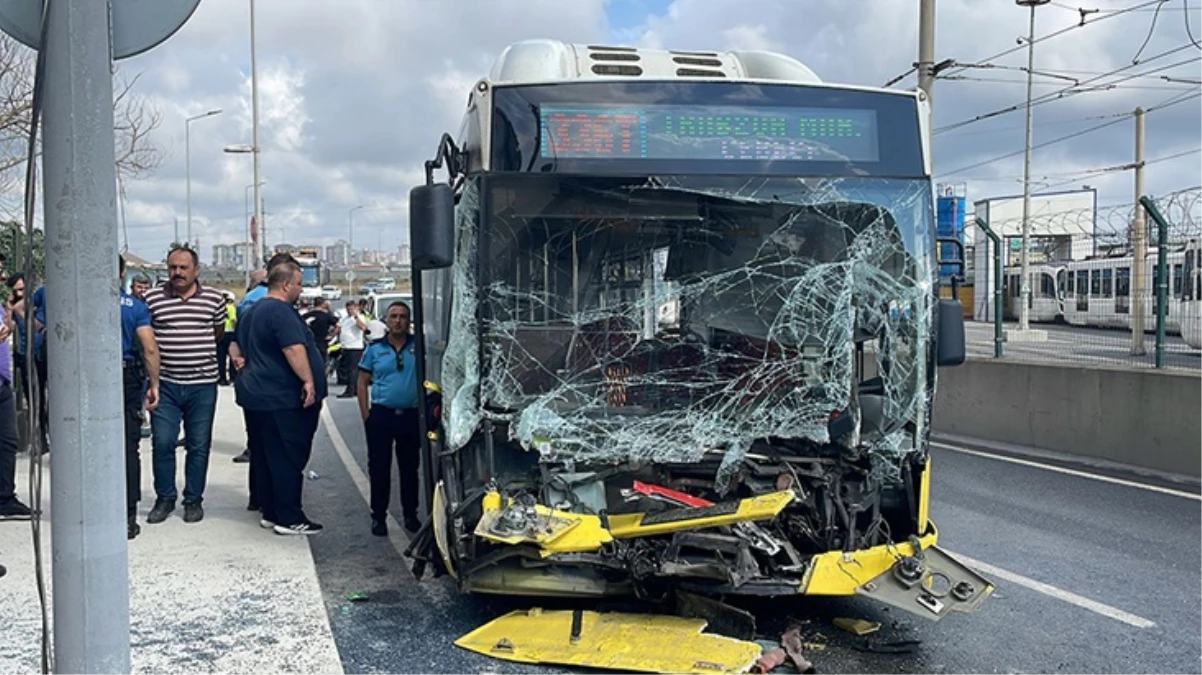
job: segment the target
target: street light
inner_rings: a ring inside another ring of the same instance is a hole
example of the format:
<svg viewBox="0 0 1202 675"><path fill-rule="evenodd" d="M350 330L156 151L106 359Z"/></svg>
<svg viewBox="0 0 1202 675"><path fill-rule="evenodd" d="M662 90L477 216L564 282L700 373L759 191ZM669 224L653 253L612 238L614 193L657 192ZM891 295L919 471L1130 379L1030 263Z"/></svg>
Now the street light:
<svg viewBox="0 0 1202 675"><path fill-rule="evenodd" d="M261 187L262 183L260 163L261 149L259 141L259 103L257 79L255 0L250 0L249 4L250 18L251 85L252 105L252 142L255 220L262 230L262 208ZM264 259L262 245L264 237L260 236L254 242L255 254L258 259Z"/></svg>
<svg viewBox="0 0 1202 675"><path fill-rule="evenodd" d="M223 111L219 108L210 110L204 113L190 117L185 119L186 141L186 175L187 229L187 243L191 244L192 238L191 198L190 179L190 124L196 120L220 114Z"/></svg>
<svg viewBox="0 0 1202 675"><path fill-rule="evenodd" d="M1034 66L1034 49L1035 11L1038 6L1046 4L1051 0L1015 0L1017 5L1030 8L1029 29L1027 40L1028 52L1026 99L1026 130L1024 156L1024 166L1022 216L1022 230L1020 260L1021 293L1019 319L1019 332L1029 332L1029 306L1031 298L1031 286L1029 277L1030 211L1030 198L1031 194L1030 173L1032 142L1032 81Z"/></svg>
<svg viewBox="0 0 1202 675"><path fill-rule="evenodd" d="M247 236L252 249L248 255L248 258L254 259L256 267L261 257L259 253L258 242L263 239L265 229L261 219L261 211L259 207L260 193L259 189L264 182L259 180L256 172L255 182L247 186L247 189L255 188L256 207L254 211L255 217L254 221L258 230L258 236ZM223 148L224 152L230 154L255 154L255 149L253 145L243 144L231 144ZM250 221L250 210L248 206L246 218L248 230Z"/></svg>

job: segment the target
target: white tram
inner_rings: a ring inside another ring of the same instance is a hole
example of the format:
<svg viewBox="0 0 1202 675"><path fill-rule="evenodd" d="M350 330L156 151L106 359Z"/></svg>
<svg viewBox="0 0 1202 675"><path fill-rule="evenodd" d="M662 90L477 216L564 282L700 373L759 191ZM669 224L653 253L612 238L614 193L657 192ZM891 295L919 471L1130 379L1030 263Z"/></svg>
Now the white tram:
<svg viewBox="0 0 1202 675"><path fill-rule="evenodd" d="M1133 256L1129 254L1121 257L1100 257L1066 263L1064 312L1067 323L1078 326L1130 329L1134 286L1132 275ZM1176 299L1181 298L1185 250L1167 252L1167 265L1170 281L1166 317L1166 332L1175 334L1181 331L1179 303ZM1145 265L1145 284L1147 299L1144 305L1144 324L1146 332L1156 332L1156 306L1155 277L1157 257L1156 249L1152 247L1147 254Z"/></svg>
<svg viewBox="0 0 1202 675"><path fill-rule="evenodd" d="M1174 302L1169 303L1169 307L1175 307L1181 335L1185 343L1195 349L1202 348L1202 239L1195 238L1188 241L1183 258L1183 271L1179 291L1173 293Z"/></svg>
<svg viewBox="0 0 1202 675"><path fill-rule="evenodd" d="M1029 264L1029 272L1032 278L1031 295L1029 302L1029 321L1041 323L1064 322L1064 300L1063 295L1065 268L1064 263ZM1003 311L1005 320L1018 321L1021 300L1021 266L1011 266L1004 269L1004 294Z"/></svg>

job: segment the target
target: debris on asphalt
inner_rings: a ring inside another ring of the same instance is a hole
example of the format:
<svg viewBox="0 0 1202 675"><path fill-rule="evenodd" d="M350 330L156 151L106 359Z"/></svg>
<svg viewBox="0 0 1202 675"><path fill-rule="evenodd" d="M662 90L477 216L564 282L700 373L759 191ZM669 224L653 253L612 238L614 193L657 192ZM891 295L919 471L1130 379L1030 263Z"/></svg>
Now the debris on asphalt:
<svg viewBox="0 0 1202 675"><path fill-rule="evenodd" d="M813 665L804 655L804 644L799 627L792 627L781 637L781 644L788 657L793 661L794 665L799 673L808 674L817 672Z"/></svg>
<svg viewBox="0 0 1202 675"><path fill-rule="evenodd" d="M751 613L715 599L682 591L677 591L675 611L681 617L704 619L707 623L707 632L723 635L741 640L754 640L756 633L756 621Z"/></svg>
<svg viewBox="0 0 1202 675"><path fill-rule="evenodd" d="M921 644L921 640L896 640L892 641L875 642L869 641L859 644L853 644L852 647L858 651L865 652L888 654L907 654L915 652Z"/></svg>
<svg viewBox="0 0 1202 675"><path fill-rule="evenodd" d="M788 655L784 649L780 647L767 650L758 658L754 666L754 672L762 674L769 673L786 663Z"/></svg>
<svg viewBox="0 0 1202 675"><path fill-rule="evenodd" d="M708 625L704 619L675 616L569 610L546 610L535 608L510 612L472 631L455 642L458 647L484 655L515 662L591 667L611 671L658 673L747 673L764 651L758 643L703 632Z"/></svg>
<svg viewBox="0 0 1202 675"><path fill-rule="evenodd" d="M314 471L310 470L308 473L308 478L311 480L316 480L320 478L319 474Z"/></svg>
<svg viewBox="0 0 1202 675"><path fill-rule="evenodd" d="M881 623L859 619L840 617L833 620L833 625L843 630L858 636L868 635L877 631L881 628Z"/></svg>
<svg viewBox="0 0 1202 675"><path fill-rule="evenodd" d="M367 601L369 598L368 594L364 592L352 592L347 595L347 600L354 602L358 602Z"/></svg>

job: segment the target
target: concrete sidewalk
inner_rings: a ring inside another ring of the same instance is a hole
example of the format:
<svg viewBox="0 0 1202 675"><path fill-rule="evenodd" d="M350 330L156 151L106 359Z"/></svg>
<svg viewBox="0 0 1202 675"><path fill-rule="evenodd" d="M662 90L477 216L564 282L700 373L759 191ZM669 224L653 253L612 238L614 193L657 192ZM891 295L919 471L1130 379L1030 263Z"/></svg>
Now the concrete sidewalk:
<svg viewBox="0 0 1202 675"><path fill-rule="evenodd" d="M342 664L331 630L309 545L306 537L284 537L258 527L258 512L247 512L247 465L230 461L245 447L241 410L234 404L232 388L220 388L203 522L185 525L179 506L166 522L151 526L144 519L154 501L149 438L142 443L143 477L139 519L143 533L129 544L129 560L132 672L276 672L343 673ZM0 582L0 673L39 672L41 623L29 522L0 522L0 560L10 571ZM51 586L50 477L47 467L43 496L43 557L47 586ZM29 455L18 456L18 495L28 502ZM178 486L183 491L183 449L179 449Z"/></svg>

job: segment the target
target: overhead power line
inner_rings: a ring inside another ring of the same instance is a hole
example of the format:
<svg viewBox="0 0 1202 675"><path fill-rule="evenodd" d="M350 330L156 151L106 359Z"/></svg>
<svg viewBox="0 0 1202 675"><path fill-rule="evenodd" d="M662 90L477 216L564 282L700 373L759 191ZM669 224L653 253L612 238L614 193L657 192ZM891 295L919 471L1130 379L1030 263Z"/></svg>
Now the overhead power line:
<svg viewBox="0 0 1202 675"><path fill-rule="evenodd" d="M1101 10L1079 10L1081 18L1079 23L1036 38L1031 43L1036 44L1082 28L1144 8L1160 4L1164 0L1147 0L1131 7L1100 14ZM1023 44L1002 51L982 59L976 59L974 63L987 63L1016 52L1025 49L1027 45ZM1097 12L1101 15L1089 21L1085 16Z"/></svg>
<svg viewBox="0 0 1202 675"><path fill-rule="evenodd" d="M1041 148L1068 140L1121 123L1133 115L1128 113L1116 119L1030 146L1034 149ZM1023 154L1024 148L1015 151L994 157L946 172L939 172L939 176L949 176L993 163L1000 160ZM1202 97L1202 93L1193 93L1186 96L1172 97L1161 104L1148 108L1144 113L1149 113L1167 108L1188 100Z"/></svg>
<svg viewBox="0 0 1202 675"><path fill-rule="evenodd" d="M1199 57L1192 58L1169 65L1156 68L1107 82L1100 82L1103 78L1112 77L1137 65L1131 64L1118 67L1101 75L1090 78L1056 91L1043 94L1031 100L1033 106L1060 99L1068 95L1073 95L1090 91L1106 90L1133 77L1150 74L1198 61ZM941 127L934 130L932 134L939 134L957 128L1026 108L1026 100ZM1141 63L1146 64L1191 48L1191 45L1184 45L1153 56ZM1095 83L1096 87L1084 89L1082 87Z"/></svg>

